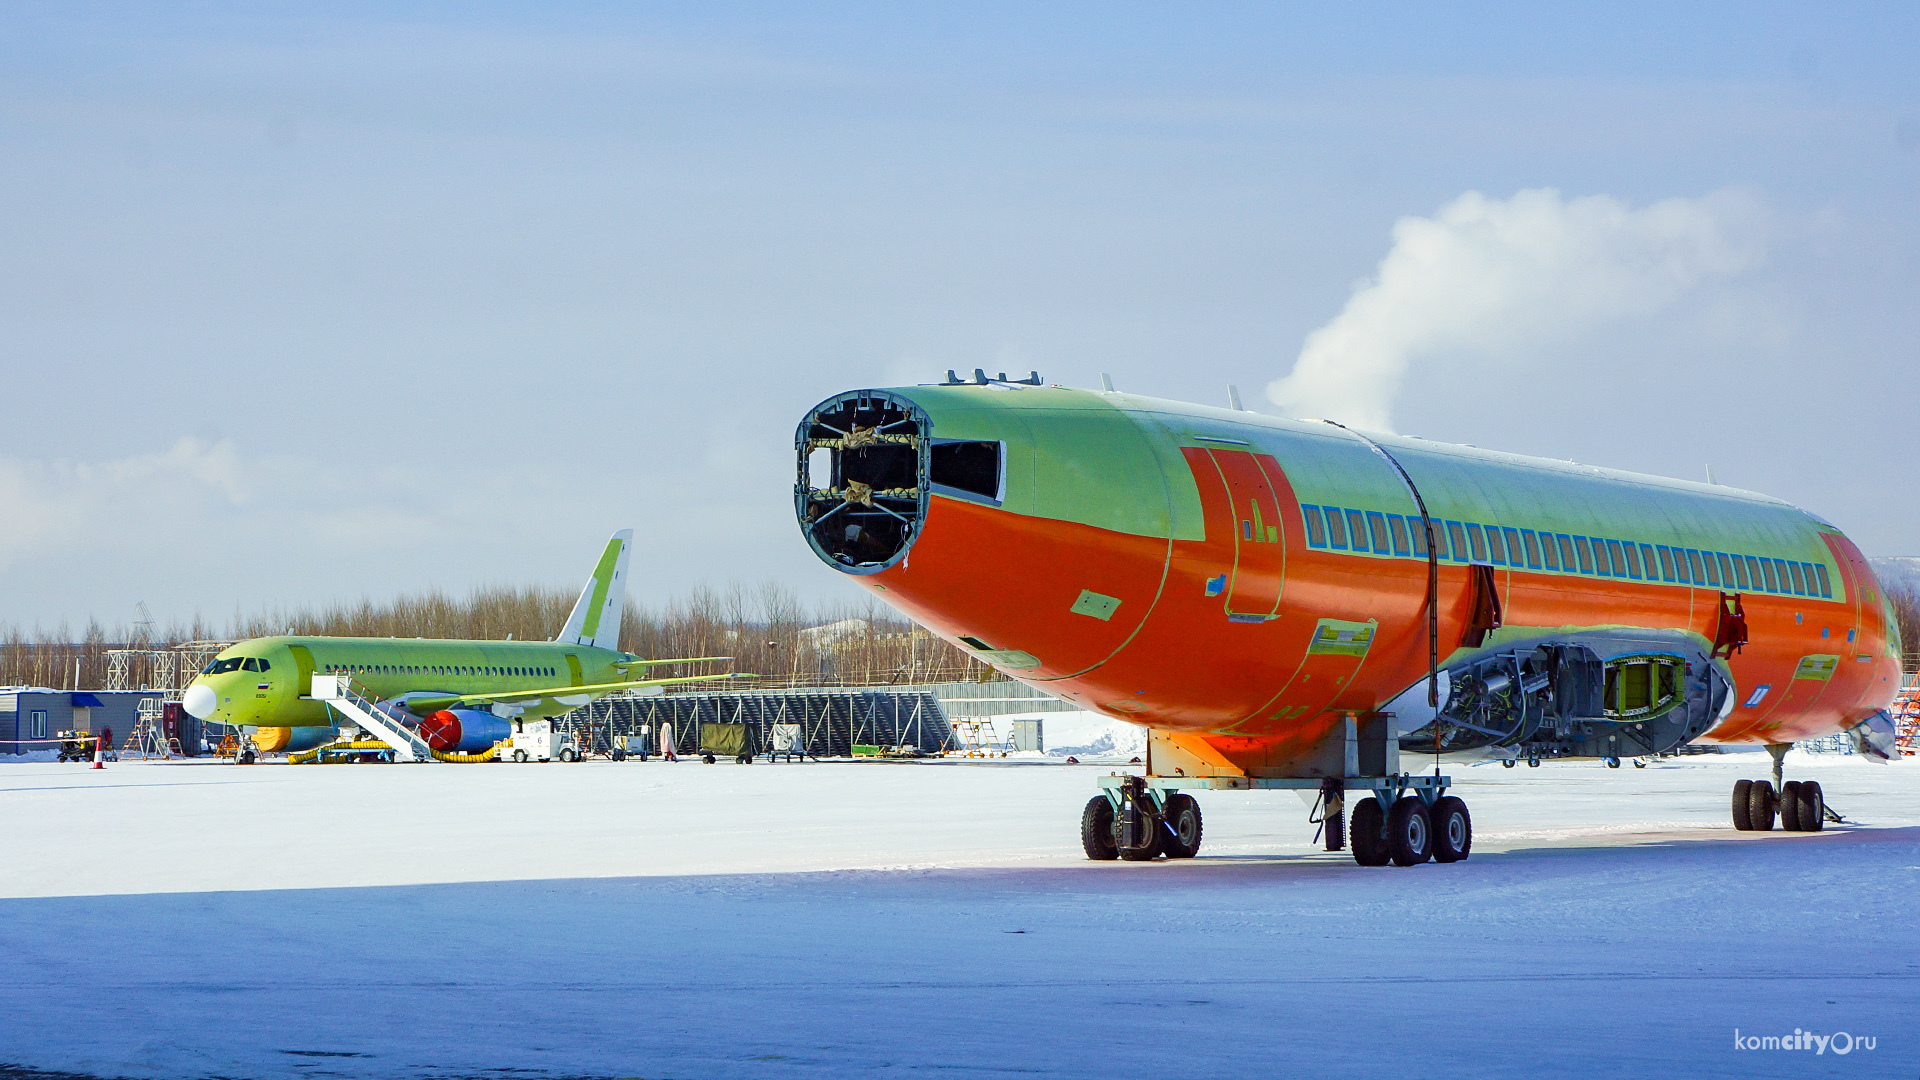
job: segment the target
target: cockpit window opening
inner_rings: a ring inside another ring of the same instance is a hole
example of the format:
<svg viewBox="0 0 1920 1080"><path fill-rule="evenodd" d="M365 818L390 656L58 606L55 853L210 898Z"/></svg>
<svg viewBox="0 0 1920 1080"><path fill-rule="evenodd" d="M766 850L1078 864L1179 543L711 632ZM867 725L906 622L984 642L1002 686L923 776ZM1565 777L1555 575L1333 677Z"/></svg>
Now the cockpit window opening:
<svg viewBox="0 0 1920 1080"><path fill-rule="evenodd" d="M973 496L998 504L1004 500L1004 443L996 441L963 441L935 440L931 446L929 470L929 479L935 492L948 495Z"/></svg>

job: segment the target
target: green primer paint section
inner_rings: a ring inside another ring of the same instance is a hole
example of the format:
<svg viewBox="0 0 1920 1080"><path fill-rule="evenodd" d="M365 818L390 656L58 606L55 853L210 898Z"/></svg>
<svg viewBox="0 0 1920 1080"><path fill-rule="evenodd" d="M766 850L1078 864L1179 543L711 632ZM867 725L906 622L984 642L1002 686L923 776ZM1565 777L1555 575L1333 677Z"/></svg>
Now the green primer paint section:
<svg viewBox="0 0 1920 1080"><path fill-rule="evenodd" d="M609 543L593 574L595 585L590 607L586 614L581 635L590 641L595 640L613 578L623 541L617 538Z"/></svg>
<svg viewBox="0 0 1920 1080"><path fill-rule="evenodd" d="M1340 655L1364 657L1369 650L1377 627L1376 620L1363 623L1331 619L1321 619L1317 623L1308 651L1309 655Z"/></svg>

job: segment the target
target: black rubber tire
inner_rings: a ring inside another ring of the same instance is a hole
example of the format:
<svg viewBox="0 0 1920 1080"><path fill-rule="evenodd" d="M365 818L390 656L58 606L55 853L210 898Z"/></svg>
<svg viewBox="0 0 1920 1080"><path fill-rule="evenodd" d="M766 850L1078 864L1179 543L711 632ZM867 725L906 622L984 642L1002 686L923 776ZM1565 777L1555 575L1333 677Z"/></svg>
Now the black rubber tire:
<svg viewBox="0 0 1920 1080"><path fill-rule="evenodd" d="M1610 756L1603 759L1605 766L1611 769L1617 769L1621 767L1621 762L1619 758Z"/></svg>
<svg viewBox="0 0 1920 1080"><path fill-rule="evenodd" d="M1098 795L1089 801L1083 811L1081 830L1083 849L1090 860L1109 861L1119 858L1113 834L1113 811L1111 801L1104 795Z"/></svg>
<svg viewBox="0 0 1920 1080"><path fill-rule="evenodd" d="M647 762L650 756L647 752L642 752L637 755L637 759L641 762Z"/></svg>
<svg viewBox="0 0 1920 1080"><path fill-rule="evenodd" d="M1750 791L1753 781L1746 779L1736 780L1733 790L1731 811L1734 827L1739 831L1750 831L1752 827L1750 823Z"/></svg>
<svg viewBox="0 0 1920 1080"><path fill-rule="evenodd" d="M622 749L616 748L610 752L610 759L616 762L624 761L626 757L626 752Z"/></svg>
<svg viewBox="0 0 1920 1080"><path fill-rule="evenodd" d="M525 763L528 759L528 755L524 749L515 749L512 754L512 760L516 763Z"/></svg>
<svg viewBox="0 0 1920 1080"><path fill-rule="evenodd" d="M1540 764L1539 758L1535 757L1530 757L1528 760L1528 766L1531 768L1537 768Z"/></svg>
<svg viewBox="0 0 1920 1080"><path fill-rule="evenodd" d="M1508 768L1510 769L1516 767L1516 760L1509 758L1507 759L1503 759L1502 764L1504 768Z"/></svg>
<svg viewBox="0 0 1920 1080"><path fill-rule="evenodd" d="M1200 850L1203 833L1203 819L1199 805L1191 795L1176 793L1168 797L1165 809L1165 824L1161 828L1167 834L1161 843L1167 858L1193 858Z"/></svg>
<svg viewBox="0 0 1920 1080"><path fill-rule="evenodd" d="M255 755L253 751L249 750L239 755L239 764L250 765L255 762Z"/></svg>
<svg viewBox="0 0 1920 1080"><path fill-rule="evenodd" d="M1472 841L1472 827L1470 814L1463 800L1454 796L1445 796L1435 802L1429 816L1432 833L1431 847L1434 860L1441 863L1451 863L1469 858Z"/></svg>
<svg viewBox="0 0 1920 1080"><path fill-rule="evenodd" d="M1800 827L1801 831L1823 831L1825 822L1824 793L1819 784L1813 781L1803 781L1799 790Z"/></svg>
<svg viewBox="0 0 1920 1080"><path fill-rule="evenodd" d="M1390 857L1383 833L1384 816L1377 798L1368 792L1353 808L1350 817L1349 842L1355 862L1362 866L1383 866L1388 864Z"/></svg>
<svg viewBox="0 0 1920 1080"><path fill-rule="evenodd" d="M1749 791L1749 821L1751 831L1772 831L1778 804L1771 782L1767 780L1752 781Z"/></svg>
<svg viewBox="0 0 1920 1080"><path fill-rule="evenodd" d="M1120 835L1123 830L1123 823L1117 819L1113 828L1120 860L1135 862L1154 860L1164 853L1168 835L1160 819L1156 818L1149 823L1150 827L1146 831L1150 841L1142 847L1130 848L1119 843Z"/></svg>
<svg viewBox="0 0 1920 1080"><path fill-rule="evenodd" d="M709 753L702 756L702 761L707 764L714 764L716 761L715 755Z"/></svg>
<svg viewBox="0 0 1920 1080"><path fill-rule="evenodd" d="M1782 829L1788 831L1801 831L1800 805L1800 793L1801 783L1797 781L1786 781L1781 786L1779 800L1779 822Z"/></svg>
<svg viewBox="0 0 1920 1080"><path fill-rule="evenodd" d="M1417 796L1407 795L1396 801L1389 811L1387 823L1387 841L1390 857L1396 865L1404 867L1418 865L1432 858L1433 830L1426 806Z"/></svg>

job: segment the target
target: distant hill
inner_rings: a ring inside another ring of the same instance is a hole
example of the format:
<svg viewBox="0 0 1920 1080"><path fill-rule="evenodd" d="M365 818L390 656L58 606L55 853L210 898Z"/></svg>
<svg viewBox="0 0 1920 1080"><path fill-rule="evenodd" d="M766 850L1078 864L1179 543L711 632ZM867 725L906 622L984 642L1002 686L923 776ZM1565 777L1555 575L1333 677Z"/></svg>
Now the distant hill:
<svg viewBox="0 0 1920 1080"><path fill-rule="evenodd" d="M1874 557L1868 560L1876 575L1884 586L1903 585L1910 589L1920 591L1920 557L1913 556Z"/></svg>

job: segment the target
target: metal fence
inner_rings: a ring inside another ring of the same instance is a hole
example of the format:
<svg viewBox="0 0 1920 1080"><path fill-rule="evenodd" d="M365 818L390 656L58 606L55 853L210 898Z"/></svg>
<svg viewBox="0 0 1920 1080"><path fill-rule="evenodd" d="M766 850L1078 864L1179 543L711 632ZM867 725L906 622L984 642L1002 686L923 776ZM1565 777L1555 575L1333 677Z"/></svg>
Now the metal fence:
<svg viewBox="0 0 1920 1080"><path fill-rule="evenodd" d="M701 724L741 724L749 727L752 749L763 753L775 746L774 725L795 725L805 753L814 757L849 757L855 745L914 748L929 753L942 753L958 745L938 697L928 689L880 690L865 688L821 689L726 693L680 693L650 696L609 695L562 720L590 750L605 751L631 736L648 736L650 751L659 752L659 740L669 729L676 754L698 753Z"/></svg>

